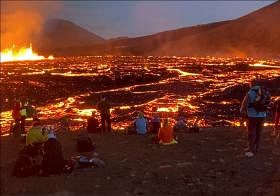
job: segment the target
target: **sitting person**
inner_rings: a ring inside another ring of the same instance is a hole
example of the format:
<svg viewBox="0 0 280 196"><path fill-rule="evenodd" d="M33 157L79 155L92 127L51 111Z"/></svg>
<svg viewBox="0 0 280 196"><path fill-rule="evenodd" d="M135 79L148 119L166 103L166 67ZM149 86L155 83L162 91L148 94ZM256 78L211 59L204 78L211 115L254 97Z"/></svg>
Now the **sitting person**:
<svg viewBox="0 0 280 196"><path fill-rule="evenodd" d="M92 152L94 151L95 147L91 139L88 134L84 131L78 135L77 139L76 148L77 146L77 151L81 153Z"/></svg>
<svg viewBox="0 0 280 196"><path fill-rule="evenodd" d="M26 137L26 145L32 145L41 144L47 141L47 131L44 131L40 121L39 119L34 119L32 126L28 131Z"/></svg>
<svg viewBox="0 0 280 196"><path fill-rule="evenodd" d="M180 116L178 121L176 123L174 127L174 131L187 131L187 126L185 120L186 119L182 116Z"/></svg>
<svg viewBox="0 0 280 196"><path fill-rule="evenodd" d="M71 168L69 164L67 167L67 162L68 161L64 160L63 155L61 143L56 139L56 135L52 132L51 131L48 135L48 140L45 142L44 147L44 152L42 164L42 173L43 175L58 174L64 173L71 170Z"/></svg>
<svg viewBox="0 0 280 196"><path fill-rule="evenodd" d="M138 134L143 135L147 133L147 121L142 112L139 112L138 115L137 119L134 121L135 129L137 133Z"/></svg>
<svg viewBox="0 0 280 196"><path fill-rule="evenodd" d="M100 132L101 130L101 128L99 126L99 122L97 118L96 117L95 112L92 112L92 115L89 119L88 117L87 124L87 132L89 133L93 133Z"/></svg>
<svg viewBox="0 0 280 196"><path fill-rule="evenodd" d="M169 120L168 118L164 120L163 125L159 130L158 135L158 139L157 137L159 144L167 145L170 144L174 144L178 142L174 139L173 130L172 126L169 124Z"/></svg>
<svg viewBox="0 0 280 196"><path fill-rule="evenodd" d="M152 133L158 133L158 132L160 128L160 118L158 114L159 113L155 113L154 117L152 119Z"/></svg>

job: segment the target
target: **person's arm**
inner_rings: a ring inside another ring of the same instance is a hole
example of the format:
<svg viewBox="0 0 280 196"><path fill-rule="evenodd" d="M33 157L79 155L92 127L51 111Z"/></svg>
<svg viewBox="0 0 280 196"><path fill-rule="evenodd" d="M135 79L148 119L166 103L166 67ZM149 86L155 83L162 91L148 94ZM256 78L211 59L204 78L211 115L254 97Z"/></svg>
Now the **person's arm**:
<svg viewBox="0 0 280 196"><path fill-rule="evenodd" d="M38 139L40 143L41 141L42 143L47 141L48 139L48 132L46 131L42 131L42 135L41 133Z"/></svg>
<svg viewBox="0 0 280 196"><path fill-rule="evenodd" d="M158 140L160 141L162 137L162 134L161 127L158 132Z"/></svg>
<svg viewBox="0 0 280 196"><path fill-rule="evenodd" d="M248 101L249 103L249 97L247 93L243 100L241 106L240 111L241 115L246 115L247 111Z"/></svg>

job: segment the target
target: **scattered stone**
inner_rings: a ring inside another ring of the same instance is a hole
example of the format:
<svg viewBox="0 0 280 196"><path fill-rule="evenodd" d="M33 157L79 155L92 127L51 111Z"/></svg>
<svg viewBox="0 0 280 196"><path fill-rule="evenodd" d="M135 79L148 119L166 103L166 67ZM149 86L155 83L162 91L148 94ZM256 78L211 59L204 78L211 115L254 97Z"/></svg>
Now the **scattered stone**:
<svg viewBox="0 0 280 196"><path fill-rule="evenodd" d="M198 158L194 155L193 154L192 159L196 160Z"/></svg>
<svg viewBox="0 0 280 196"><path fill-rule="evenodd" d="M183 162L175 164L179 167L182 167L192 165L192 162Z"/></svg>
<svg viewBox="0 0 280 196"><path fill-rule="evenodd" d="M167 164L169 165L161 165L160 164L159 169L171 168L173 166L171 165Z"/></svg>
<svg viewBox="0 0 280 196"><path fill-rule="evenodd" d="M220 163L224 163L226 161L222 158L220 158L219 161Z"/></svg>

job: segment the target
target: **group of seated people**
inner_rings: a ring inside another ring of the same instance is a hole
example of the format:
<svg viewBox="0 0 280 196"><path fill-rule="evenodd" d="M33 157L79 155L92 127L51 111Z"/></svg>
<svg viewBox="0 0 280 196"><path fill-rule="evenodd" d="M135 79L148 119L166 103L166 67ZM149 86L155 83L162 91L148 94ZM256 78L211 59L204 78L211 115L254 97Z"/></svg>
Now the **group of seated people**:
<svg viewBox="0 0 280 196"><path fill-rule="evenodd" d="M178 120L175 125L176 126L171 126L171 124L170 119L166 118L162 122L159 116L159 113L155 113L152 119L147 119L144 114L145 113L139 112L138 113L137 118L134 120L130 127L128 127L128 132L143 135L147 134L149 132L156 134L157 134L156 141L157 141L161 144L169 144L176 143L176 141L174 135L174 131L178 132L180 131L185 132L188 128L186 124L184 116L179 115ZM87 124L87 131L90 133L94 133L101 132L101 127L99 126L99 122L95 112L93 112L91 117L88 119Z"/></svg>
<svg viewBox="0 0 280 196"><path fill-rule="evenodd" d="M185 132L187 129L187 127L184 116L179 116L178 120L174 126L172 126L169 118L164 118L162 123L158 113L156 113L150 121L151 126L149 129L149 122L142 112L139 112L138 115L133 124L135 132L140 135L144 135L148 133L150 128L152 134L153 133L156 134L155 141L159 143L160 144L168 145L169 144L173 144L177 143L177 142L174 135L174 131L180 132L179 131Z"/></svg>
<svg viewBox="0 0 280 196"><path fill-rule="evenodd" d="M94 153L95 147L87 133L83 132L78 135L76 144L77 150L80 155L67 160L64 159L62 147L61 143L58 140L53 126L46 127L42 125L41 121L38 118L33 119L32 127L28 131L26 135L24 148L20 151L19 156L14 167L13 171L13 175L20 177L26 177L32 175L49 176L47 175L66 173L70 173L76 168L80 168L85 166L89 167L95 165L104 164L103 161L96 157L97 153Z"/></svg>

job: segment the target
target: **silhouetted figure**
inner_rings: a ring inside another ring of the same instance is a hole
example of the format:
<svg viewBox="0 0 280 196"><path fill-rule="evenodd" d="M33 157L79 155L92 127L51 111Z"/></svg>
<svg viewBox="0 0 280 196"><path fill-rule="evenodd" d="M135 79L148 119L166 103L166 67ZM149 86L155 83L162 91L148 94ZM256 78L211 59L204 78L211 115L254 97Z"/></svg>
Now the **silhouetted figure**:
<svg viewBox="0 0 280 196"><path fill-rule="evenodd" d="M152 123L152 133L158 133L159 129L160 129L160 125L161 121L160 123L160 118L158 113L155 113L151 121Z"/></svg>
<svg viewBox="0 0 280 196"><path fill-rule="evenodd" d="M55 134L52 132L51 131L48 135L48 140L45 142L44 147L44 152L42 164L42 171L44 175L57 174L59 174L63 172L63 170L64 166L65 168L66 162L63 157L62 147L61 144L56 138Z"/></svg>
<svg viewBox="0 0 280 196"><path fill-rule="evenodd" d="M97 118L96 117L95 112L92 112L92 116L91 117L87 119L87 132L90 133L96 133L101 131L100 127L99 126L99 122Z"/></svg>
<svg viewBox="0 0 280 196"><path fill-rule="evenodd" d="M11 127L11 131L13 135L20 135L21 125L21 115L20 113L21 105L19 101L16 101L14 104L14 106L12 112L12 116L14 121L14 125Z"/></svg>
<svg viewBox="0 0 280 196"><path fill-rule="evenodd" d="M103 132L106 132L106 126L107 124L108 131L111 132L111 128L110 111L110 105L105 96L102 96L100 101L97 106L98 110L100 111L101 119L101 123L102 127L101 127Z"/></svg>

